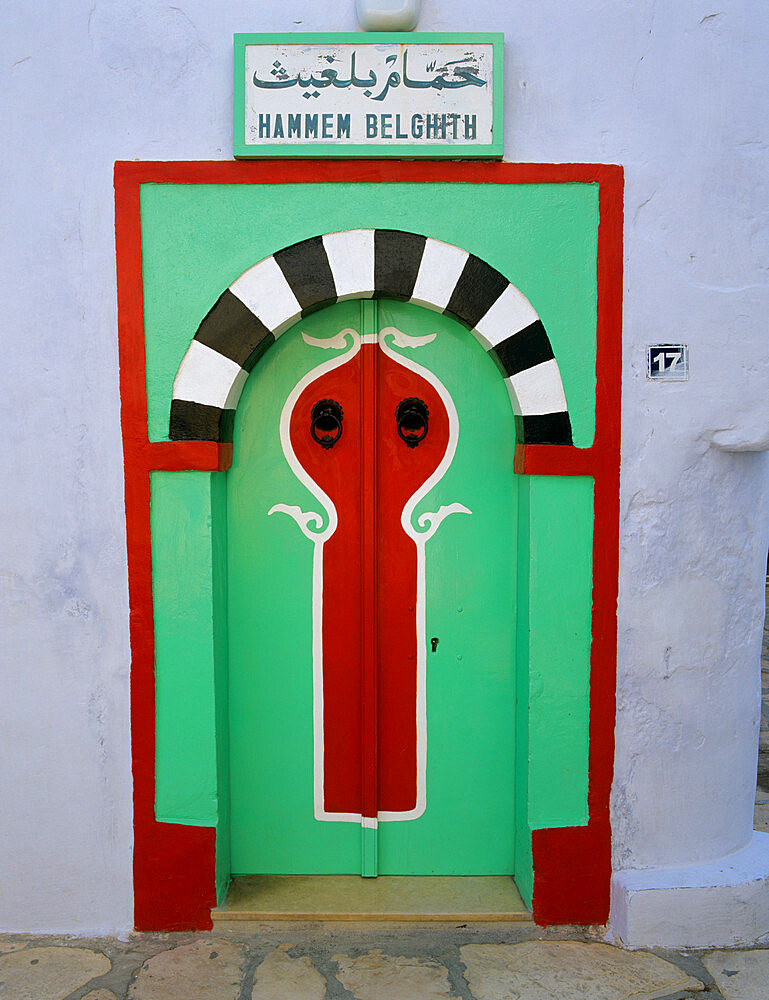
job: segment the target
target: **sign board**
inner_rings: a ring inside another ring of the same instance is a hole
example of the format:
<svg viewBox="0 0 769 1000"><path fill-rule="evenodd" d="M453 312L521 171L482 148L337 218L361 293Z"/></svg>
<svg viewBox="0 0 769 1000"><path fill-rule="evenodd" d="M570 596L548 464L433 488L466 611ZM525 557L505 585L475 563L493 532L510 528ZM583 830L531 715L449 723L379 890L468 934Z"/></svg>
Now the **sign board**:
<svg viewBox="0 0 769 1000"><path fill-rule="evenodd" d="M663 344L661 345L649 345L647 359L647 377L654 380L681 381L689 380L689 363L688 344Z"/></svg>
<svg viewBox="0 0 769 1000"><path fill-rule="evenodd" d="M502 86L503 34L365 33L277 34L235 34L234 39L234 153L235 157L501 157L503 153Z"/></svg>

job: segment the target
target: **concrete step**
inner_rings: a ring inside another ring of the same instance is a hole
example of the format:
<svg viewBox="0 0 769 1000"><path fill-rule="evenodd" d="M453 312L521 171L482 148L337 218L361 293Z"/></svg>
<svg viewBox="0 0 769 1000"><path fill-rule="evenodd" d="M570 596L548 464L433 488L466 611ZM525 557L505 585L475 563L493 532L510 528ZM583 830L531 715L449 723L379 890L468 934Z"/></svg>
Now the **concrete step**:
<svg viewBox="0 0 769 1000"><path fill-rule="evenodd" d="M410 921L531 921L531 915L510 876L380 876L372 879L355 876L241 876L233 879L224 904L211 912L216 927L222 922L279 920Z"/></svg>

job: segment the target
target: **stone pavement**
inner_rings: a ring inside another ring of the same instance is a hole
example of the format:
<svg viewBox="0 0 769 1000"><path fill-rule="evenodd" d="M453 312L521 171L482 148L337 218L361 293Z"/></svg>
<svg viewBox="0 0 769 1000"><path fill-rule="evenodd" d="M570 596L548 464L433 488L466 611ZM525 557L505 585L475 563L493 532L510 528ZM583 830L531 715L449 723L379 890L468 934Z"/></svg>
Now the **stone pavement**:
<svg viewBox="0 0 769 1000"><path fill-rule="evenodd" d="M136 934L120 940L19 936L0 936L0 999L5 1000L572 1000L640 1000L698 998L705 1000L769 1000L769 948L701 952L624 951L603 942L598 931L578 932L575 928L542 930L531 924L319 923L254 923L241 932L227 931L210 934Z"/></svg>

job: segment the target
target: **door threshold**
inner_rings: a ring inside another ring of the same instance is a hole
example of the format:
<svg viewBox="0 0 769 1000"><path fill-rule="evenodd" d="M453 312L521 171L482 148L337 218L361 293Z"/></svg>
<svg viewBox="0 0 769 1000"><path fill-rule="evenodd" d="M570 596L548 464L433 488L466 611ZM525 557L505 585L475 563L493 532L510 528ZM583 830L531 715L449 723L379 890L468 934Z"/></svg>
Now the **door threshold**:
<svg viewBox="0 0 769 1000"><path fill-rule="evenodd" d="M374 878L351 876L248 875L233 878L224 903L211 911L212 921L338 920L345 921L530 921L532 917L511 876L381 876Z"/></svg>

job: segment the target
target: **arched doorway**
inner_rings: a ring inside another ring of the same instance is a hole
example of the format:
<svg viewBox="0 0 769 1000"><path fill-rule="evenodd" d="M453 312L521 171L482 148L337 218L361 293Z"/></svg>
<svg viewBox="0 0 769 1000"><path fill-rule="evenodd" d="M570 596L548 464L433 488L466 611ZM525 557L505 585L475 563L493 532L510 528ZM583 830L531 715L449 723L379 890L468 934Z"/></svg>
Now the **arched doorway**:
<svg viewBox="0 0 769 1000"><path fill-rule="evenodd" d="M387 180L355 164L230 165L218 164L119 164L116 171L121 370L131 604L136 922L142 929L207 926L215 886L221 900L229 870L228 778L226 772L226 650L220 638L227 604L222 575L222 539L226 524L224 486L232 455L232 427L239 393L257 359L301 316L327 303L358 297L407 299L459 319L500 367L514 403L520 512L518 538L501 532L499 543L517 551L519 568L517 742L516 807L516 855L522 893L541 922L601 920L607 905L616 557L617 439L621 169L592 165L388 165ZM557 364L536 312L504 275L522 284L542 309L567 381L569 414ZM461 248L464 229L481 204L497 225L466 230L477 257ZM351 230L303 240L307 233L380 222L413 230ZM174 371L171 437L166 430ZM231 285L205 317L206 310L228 281ZM432 231L450 243L413 234ZM197 698L189 698L191 675L196 681ZM191 346L189 336L205 315Z"/></svg>
<svg viewBox="0 0 769 1000"><path fill-rule="evenodd" d="M281 337L246 384L235 422L233 465L228 474L231 832L233 873L514 874L515 535L517 488L513 474L514 420L507 392L495 365L475 339L454 320L403 302L346 301L310 315ZM312 406L323 399L340 405L327 442L312 438ZM398 428L396 409L409 398L425 403L425 424L414 432Z"/></svg>

